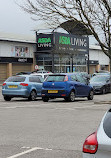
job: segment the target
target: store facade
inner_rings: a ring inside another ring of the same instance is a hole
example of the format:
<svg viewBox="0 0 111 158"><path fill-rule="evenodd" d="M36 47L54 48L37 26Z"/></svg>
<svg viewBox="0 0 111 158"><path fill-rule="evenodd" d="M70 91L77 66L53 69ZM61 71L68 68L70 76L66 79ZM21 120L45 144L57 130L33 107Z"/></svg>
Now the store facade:
<svg viewBox="0 0 111 158"><path fill-rule="evenodd" d="M69 72L82 71L86 71L88 62L87 61L89 54L89 38L84 36L71 35L71 34L58 33L54 32L53 34L38 34L37 39L37 52L35 55L37 65L39 65L39 67L45 69L49 71L56 72Z"/></svg>
<svg viewBox="0 0 111 158"><path fill-rule="evenodd" d="M109 58L102 51L100 47L101 46L94 45L89 47L89 41L88 37L82 36L75 36L70 34L66 34L54 32L55 33L47 34L38 34L37 37L37 41L34 34L33 38L29 38L25 37L24 39L18 39L18 35L13 39L12 40L13 35L3 38L4 34L0 38L0 83L3 83L8 77L16 74L16 73L25 71L26 72L34 71L35 65L41 69L44 69L53 72L71 72L84 71L88 72L88 56L89 58L89 73L92 74L95 72L103 69L108 71L110 70L109 63Z"/></svg>
<svg viewBox="0 0 111 158"><path fill-rule="evenodd" d="M1 83L9 77L9 76L16 75L16 73L26 71L24 72L29 72L34 70L33 55L33 53L35 50L34 44L23 42L18 41L14 42L16 41L4 40L0 40L0 83Z"/></svg>

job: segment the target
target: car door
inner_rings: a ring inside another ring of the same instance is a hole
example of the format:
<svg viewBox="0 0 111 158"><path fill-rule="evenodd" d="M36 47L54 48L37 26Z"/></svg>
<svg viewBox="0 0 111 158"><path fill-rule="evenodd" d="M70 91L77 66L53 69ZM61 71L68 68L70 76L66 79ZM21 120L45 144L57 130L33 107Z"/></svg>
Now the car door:
<svg viewBox="0 0 111 158"><path fill-rule="evenodd" d="M89 92L89 88L90 89L88 85L87 86L87 81L81 76L80 75L76 75L77 79L76 90L77 88L77 95L80 96L88 96Z"/></svg>
<svg viewBox="0 0 111 158"><path fill-rule="evenodd" d="M43 83L41 78L43 77L37 76L31 76L30 78L29 76L29 81L30 81L32 85L32 89L36 89L37 95L40 96L41 96L42 85Z"/></svg>
<svg viewBox="0 0 111 158"><path fill-rule="evenodd" d="M35 84L37 92L37 95L41 96L42 86L43 82L43 78L39 76L35 76L35 80L34 78L35 82Z"/></svg>

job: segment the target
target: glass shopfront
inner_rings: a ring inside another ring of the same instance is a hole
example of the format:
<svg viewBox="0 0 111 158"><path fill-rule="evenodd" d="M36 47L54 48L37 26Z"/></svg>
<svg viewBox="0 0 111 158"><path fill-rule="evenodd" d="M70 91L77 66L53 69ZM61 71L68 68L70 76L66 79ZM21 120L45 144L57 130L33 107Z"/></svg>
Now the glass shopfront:
<svg viewBox="0 0 111 158"><path fill-rule="evenodd" d="M39 65L39 69L40 68L44 69L48 71L52 71L53 62L53 58L54 60L54 71L55 73L62 72L73 72L82 71L86 71L87 68L86 63L85 56L81 54L76 55L76 56L69 55L67 54L68 55L61 54L63 55L59 54L54 54L54 58L53 57L53 55L48 53L39 53L38 55L37 53L36 60L37 65ZM73 71L72 68L72 64L73 66Z"/></svg>

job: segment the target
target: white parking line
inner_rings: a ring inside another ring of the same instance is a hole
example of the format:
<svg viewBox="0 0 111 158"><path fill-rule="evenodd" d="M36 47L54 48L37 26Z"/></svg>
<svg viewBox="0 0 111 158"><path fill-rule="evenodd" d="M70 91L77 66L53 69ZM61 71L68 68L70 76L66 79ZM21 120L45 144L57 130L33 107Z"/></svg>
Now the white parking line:
<svg viewBox="0 0 111 158"><path fill-rule="evenodd" d="M37 150L53 150L51 149L38 147L35 147L31 149L25 151L12 156L6 158L17 158L18 157L26 154Z"/></svg>

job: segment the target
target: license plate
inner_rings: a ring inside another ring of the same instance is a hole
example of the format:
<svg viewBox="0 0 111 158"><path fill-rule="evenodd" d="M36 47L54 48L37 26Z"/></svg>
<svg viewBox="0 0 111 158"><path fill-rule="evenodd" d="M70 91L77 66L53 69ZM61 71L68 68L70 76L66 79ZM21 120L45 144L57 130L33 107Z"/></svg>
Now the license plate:
<svg viewBox="0 0 111 158"><path fill-rule="evenodd" d="M58 90L48 90L48 93L58 93Z"/></svg>
<svg viewBox="0 0 111 158"><path fill-rule="evenodd" d="M9 85L8 88L17 88L19 86L15 85Z"/></svg>

